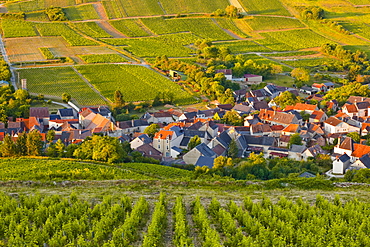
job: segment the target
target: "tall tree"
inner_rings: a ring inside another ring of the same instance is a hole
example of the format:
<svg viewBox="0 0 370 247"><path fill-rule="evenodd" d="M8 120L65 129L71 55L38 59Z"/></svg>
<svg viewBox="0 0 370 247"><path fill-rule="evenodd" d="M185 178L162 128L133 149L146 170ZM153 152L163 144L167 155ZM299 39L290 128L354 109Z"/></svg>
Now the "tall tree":
<svg viewBox="0 0 370 247"><path fill-rule="evenodd" d="M38 156L42 154L43 143L41 134L37 130L33 130L27 134L26 144L27 150L27 154L33 156Z"/></svg>
<svg viewBox="0 0 370 247"><path fill-rule="evenodd" d="M291 75L293 77L297 80L303 82L308 82L310 79L310 75L308 70L304 68L296 68L292 70Z"/></svg>
<svg viewBox="0 0 370 247"><path fill-rule="evenodd" d="M227 152L228 157L233 158L237 158L238 156L239 151L236 141L233 139L232 139L229 145Z"/></svg>
<svg viewBox="0 0 370 247"><path fill-rule="evenodd" d="M16 150L18 154L22 156L27 155L27 135L24 131L23 133L19 134L17 139L16 142Z"/></svg>
<svg viewBox="0 0 370 247"><path fill-rule="evenodd" d="M159 128L158 124L153 124L149 125L149 126L145 128L144 132L146 135L147 133L149 137L153 138L155 134L159 131L160 128Z"/></svg>
<svg viewBox="0 0 370 247"><path fill-rule="evenodd" d="M114 93L114 103L116 107L120 107L124 106L125 101L124 101L122 92L120 90L116 90Z"/></svg>
<svg viewBox="0 0 370 247"><path fill-rule="evenodd" d="M71 95L67 93L63 93L62 96L62 98L63 102L68 103L70 101L71 97Z"/></svg>
<svg viewBox="0 0 370 247"><path fill-rule="evenodd" d="M288 145L288 147L291 147L293 144L298 145L302 145L303 143L302 144L302 139L299 134L300 133L296 133L292 135L291 134L290 139Z"/></svg>
<svg viewBox="0 0 370 247"><path fill-rule="evenodd" d="M200 143L201 145L201 140L198 135L196 135L190 139L188 145L188 150L190 150L199 145Z"/></svg>
<svg viewBox="0 0 370 247"><path fill-rule="evenodd" d="M11 157L16 155L16 147L10 135L8 134L6 134L4 138L3 142L1 146L1 153L3 157Z"/></svg>

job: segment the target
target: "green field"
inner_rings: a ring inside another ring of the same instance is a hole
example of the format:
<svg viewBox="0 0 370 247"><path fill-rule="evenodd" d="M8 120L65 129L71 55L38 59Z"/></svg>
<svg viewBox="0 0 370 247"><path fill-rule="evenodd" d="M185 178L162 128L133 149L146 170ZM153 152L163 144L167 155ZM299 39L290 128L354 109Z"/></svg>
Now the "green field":
<svg viewBox="0 0 370 247"><path fill-rule="evenodd" d="M132 53L137 56L142 57L153 57L165 55L169 57L186 57L191 55L195 53L195 51L185 46L195 42L198 38L192 34L186 33L182 33L180 34L176 34L162 35L157 37L153 37L133 39L104 39L103 41L109 44L117 46L122 46L122 48Z"/></svg>
<svg viewBox="0 0 370 247"><path fill-rule="evenodd" d="M127 62L127 59L118 54L94 54L90 55L79 55L80 58L86 63L118 63Z"/></svg>
<svg viewBox="0 0 370 247"><path fill-rule="evenodd" d="M178 0L174 1L170 0L160 0L161 3L167 14L190 13L210 13L215 11L218 9L225 9L225 7L231 4L226 0L204 0L200 1L188 0Z"/></svg>
<svg viewBox="0 0 370 247"><path fill-rule="evenodd" d="M256 42L250 41L235 41L231 42L225 42L215 43L216 46L224 46L228 47L231 51L232 53L236 54L252 52L267 52L271 51L271 50L255 43Z"/></svg>
<svg viewBox="0 0 370 247"><path fill-rule="evenodd" d="M157 34L165 34L185 32L190 32L202 38L206 38L212 40L232 40L234 39L214 23L211 19L207 18L183 18L165 19L160 17L158 18L145 18L141 19L144 24L153 32Z"/></svg>
<svg viewBox="0 0 370 247"><path fill-rule="evenodd" d="M61 98L63 92L69 93L72 97L74 99L81 105L102 105L107 104L99 96L78 76L72 68L68 67L59 67L54 68L44 68L26 69L18 70L21 79L27 79L27 84L28 90L32 93L48 95L56 97Z"/></svg>
<svg viewBox="0 0 370 247"><path fill-rule="evenodd" d="M90 4L86 5L76 6L71 6L63 9L64 13L65 12L68 19L68 20L73 21L90 20L95 19L99 19L99 16L95 10L95 8Z"/></svg>
<svg viewBox="0 0 370 247"><path fill-rule="evenodd" d="M25 37L37 36L37 35L34 30L33 23L20 20L3 19L2 21L1 19L1 27L3 32L4 38Z"/></svg>
<svg viewBox="0 0 370 247"><path fill-rule="evenodd" d="M245 38L249 36L247 35L240 30L235 24L233 20L228 18L214 18L219 26L224 29L226 29L243 38Z"/></svg>
<svg viewBox="0 0 370 247"><path fill-rule="evenodd" d="M242 56L246 57L245 58L245 60L251 60L255 63L259 65L263 65L264 64L268 65L269 64L280 65L280 64L276 62L266 58L259 56L255 54L247 54ZM289 71L293 70L286 66L283 66L283 71L286 72L291 72Z"/></svg>
<svg viewBox="0 0 370 247"><path fill-rule="evenodd" d="M73 28L74 28L88 36L95 38L109 38L113 37L104 30L95 22L75 22L68 24Z"/></svg>
<svg viewBox="0 0 370 247"><path fill-rule="evenodd" d="M349 0L352 4L357 5L370 5L369 1L367 0Z"/></svg>
<svg viewBox="0 0 370 247"><path fill-rule="evenodd" d="M312 67L321 66L325 64L325 63L329 63L335 61L334 59L326 58L313 58L311 59L302 59L280 60L284 63L295 67Z"/></svg>
<svg viewBox="0 0 370 247"><path fill-rule="evenodd" d="M284 31L272 32L260 33L265 39L260 39L255 41L273 50L278 51L287 51L292 50L290 51L298 50L306 48L319 47L323 44L332 42L332 41L312 31L307 29L297 30Z"/></svg>
<svg viewBox="0 0 370 247"><path fill-rule="evenodd" d="M83 66L76 66L77 70L95 86L105 97L113 101L113 95L116 90L121 90L125 101L138 101L153 100L158 93L166 92L170 92L174 94L175 103L182 104L195 102L191 95L182 90L180 86L161 75L143 66L127 65L85 65Z"/></svg>
<svg viewBox="0 0 370 247"><path fill-rule="evenodd" d="M368 24L357 22L345 22L347 23L342 23L343 27L344 27L351 32L355 33L367 39L370 39L370 25Z"/></svg>
<svg viewBox="0 0 370 247"><path fill-rule="evenodd" d="M255 17L248 18L244 20L254 31L269 30L290 29L297 28L302 28L306 27L303 23L296 19L286 18L280 17L258 16L253 16Z"/></svg>
<svg viewBox="0 0 370 247"><path fill-rule="evenodd" d="M98 45L97 43L93 41L83 37L67 26L66 24L62 23L37 23L36 26L37 29L41 35L42 36L61 36L72 46L91 46Z"/></svg>
<svg viewBox="0 0 370 247"><path fill-rule="evenodd" d="M149 32L148 34L141 26L138 22L140 20L134 19L125 19L121 20L113 21L109 22L119 31L128 37L140 37L149 36Z"/></svg>
<svg viewBox="0 0 370 247"><path fill-rule="evenodd" d="M279 0L240 0L244 8L247 12L249 14L270 15L272 15L291 16L291 14L285 8Z"/></svg>

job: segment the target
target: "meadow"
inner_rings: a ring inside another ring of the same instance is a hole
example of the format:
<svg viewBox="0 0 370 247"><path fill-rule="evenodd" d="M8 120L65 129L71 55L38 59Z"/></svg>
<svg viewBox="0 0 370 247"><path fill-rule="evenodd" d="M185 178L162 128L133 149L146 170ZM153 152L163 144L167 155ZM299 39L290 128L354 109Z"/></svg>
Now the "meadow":
<svg viewBox="0 0 370 247"><path fill-rule="evenodd" d="M55 67L51 68L42 68L24 69L18 70L20 78L27 78L27 85L28 89L31 93L48 95L54 97L61 98L62 93L66 92L70 94L78 103L80 105L103 105L107 103L87 85L75 72L71 67Z"/></svg>
<svg viewBox="0 0 370 247"><path fill-rule="evenodd" d="M174 104L181 104L192 103L195 101L193 97L183 90L180 86L154 71L143 66L127 65L116 65L113 64L109 65L90 65L76 66L76 68L83 76L89 80L91 84L101 92L104 96L114 102L113 95L116 90L120 90L123 94L124 99L129 102L136 101L141 101L152 100L160 93L172 93L174 97Z"/></svg>
<svg viewBox="0 0 370 247"><path fill-rule="evenodd" d="M269 15L292 16L289 12L282 4L279 0L242 0L240 1L245 10L250 14Z"/></svg>

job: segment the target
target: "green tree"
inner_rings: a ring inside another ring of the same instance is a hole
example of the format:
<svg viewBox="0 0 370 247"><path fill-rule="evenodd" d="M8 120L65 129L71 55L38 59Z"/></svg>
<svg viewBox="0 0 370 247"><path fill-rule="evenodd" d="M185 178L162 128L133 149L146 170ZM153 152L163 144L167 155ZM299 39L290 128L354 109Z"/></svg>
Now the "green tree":
<svg viewBox="0 0 370 247"><path fill-rule="evenodd" d="M70 101L71 97L71 95L67 93L63 93L62 96L63 103L64 102L66 103Z"/></svg>
<svg viewBox="0 0 370 247"><path fill-rule="evenodd" d="M46 139L49 143L53 141L55 137L55 131L53 130L49 130L46 135Z"/></svg>
<svg viewBox="0 0 370 247"><path fill-rule="evenodd" d="M64 156L65 146L63 142L62 143L61 139L58 139L56 143L55 144L55 148L58 154L58 157L62 157Z"/></svg>
<svg viewBox="0 0 370 247"><path fill-rule="evenodd" d="M238 156L239 151L236 141L233 139L232 139L229 145L227 152L228 157L233 158L237 158Z"/></svg>
<svg viewBox="0 0 370 247"><path fill-rule="evenodd" d="M116 107L120 107L124 106L125 101L124 101L122 92L120 90L116 90L114 93L114 103Z"/></svg>
<svg viewBox="0 0 370 247"><path fill-rule="evenodd" d="M358 132L351 132L347 134L347 137L349 137L355 142L360 143L361 136L360 135Z"/></svg>
<svg viewBox="0 0 370 247"><path fill-rule="evenodd" d="M291 75L293 77L297 80L303 82L308 82L310 79L310 75L308 70L303 68L296 68L292 70Z"/></svg>
<svg viewBox="0 0 370 247"><path fill-rule="evenodd" d="M302 145L303 143L302 144L302 139L299 134L300 133L296 133L292 135L291 135L288 145L288 147L292 147L290 146L294 144L297 145Z"/></svg>
<svg viewBox="0 0 370 247"><path fill-rule="evenodd" d="M238 9L234 6L232 5L230 5L226 7L225 11L227 16L231 18L235 18L239 17L239 13Z"/></svg>
<svg viewBox="0 0 370 247"><path fill-rule="evenodd" d="M198 135L196 135L190 139L188 145L188 150L190 150L199 145L200 143L201 145L201 140Z"/></svg>
<svg viewBox="0 0 370 247"><path fill-rule="evenodd" d="M1 146L1 153L3 157L11 157L16 155L16 146L13 141L11 136L8 134L6 134L4 138L3 142Z"/></svg>
<svg viewBox="0 0 370 247"><path fill-rule="evenodd" d="M17 154L22 156L27 155L27 135L24 131L23 133L19 134L17 139L16 142L16 150Z"/></svg>
<svg viewBox="0 0 370 247"><path fill-rule="evenodd" d="M158 124L153 124L149 125L149 126L145 128L144 132L146 135L147 133L149 137L153 138L155 134L159 131L160 128L159 128Z"/></svg>
<svg viewBox="0 0 370 247"><path fill-rule="evenodd" d="M27 91L23 89L19 89L14 92L14 97L18 100L23 104L27 101L26 100L29 96L29 95L28 91Z"/></svg>
<svg viewBox="0 0 370 247"><path fill-rule="evenodd" d="M223 118L222 117L222 122L228 124L230 124L236 126L242 126L244 124L244 120L239 114L239 113L234 110L233 110L226 112Z"/></svg>
<svg viewBox="0 0 370 247"><path fill-rule="evenodd" d="M298 95L298 97L289 91L285 91L278 96L273 99L273 101L283 109L288 105L294 105L297 103L301 102L301 99Z"/></svg>
<svg viewBox="0 0 370 247"><path fill-rule="evenodd" d="M33 156L37 156L41 155L43 146L42 137L38 130L33 130L27 134L26 144L27 150L27 154Z"/></svg>

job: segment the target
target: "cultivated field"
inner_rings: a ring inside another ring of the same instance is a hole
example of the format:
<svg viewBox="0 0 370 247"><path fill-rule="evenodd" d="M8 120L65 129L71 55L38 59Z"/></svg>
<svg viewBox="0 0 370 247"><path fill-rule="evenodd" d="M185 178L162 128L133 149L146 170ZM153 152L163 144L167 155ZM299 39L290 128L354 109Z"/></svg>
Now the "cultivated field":
<svg viewBox="0 0 370 247"><path fill-rule="evenodd" d="M124 99L127 101L140 101L151 100L159 94L157 93L165 93L172 92L175 100L175 103L182 104L194 102L194 99L178 85L174 82L143 66L127 65L85 65L83 66L76 66L77 70L86 78L107 98L113 101L113 95L116 90L120 90L123 94Z"/></svg>
<svg viewBox="0 0 370 247"><path fill-rule="evenodd" d="M70 67L54 67L50 68L44 68L24 69L18 70L20 79L27 78L27 85L28 89L31 93L42 94L46 96L50 96L57 97L61 98L62 94L66 92L70 94L73 99L77 101L79 105L103 105L107 103L104 100L88 86L86 82Z"/></svg>

